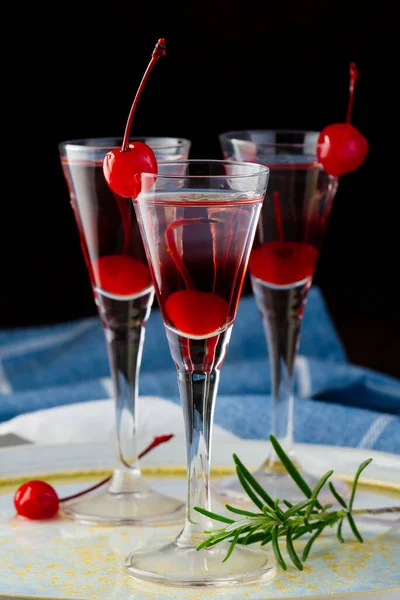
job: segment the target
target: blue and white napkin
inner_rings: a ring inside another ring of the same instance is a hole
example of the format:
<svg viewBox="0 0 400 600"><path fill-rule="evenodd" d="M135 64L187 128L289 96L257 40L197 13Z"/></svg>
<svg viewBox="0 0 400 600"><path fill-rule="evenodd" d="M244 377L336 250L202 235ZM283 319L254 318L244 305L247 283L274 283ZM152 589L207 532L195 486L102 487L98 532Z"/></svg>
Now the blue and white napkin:
<svg viewBox="0 0 400 600"><path fill-rule="evenodd" d="M295 441L361 447L400 453L400 381L389 376L350 364L330 317L320 290L315 286L311 289L304 317L299 354L296 367ZM13 418L24 415L24 423L37 421L40 412L41 424L46 417L46 408L63 407L64 419L68 406L102 400L111 396L108 364L102 327L97 316L86 319L51 326L26 328L0 331L0 434L6 430L13 432ZM215 413L215 423L223 430L244 438L267 438L270 431L271 407L268 355L260 317L253 296L241 298L226 359L221 371L221 378ZM166 402L164 412L170 410L171 419L176 418L179 405L175 368L172 361L159 311L154 308L147 325L140 381L140 395ZM49 411L48 418L54 418L54 411ZM99 406L111 406L110 401ZM140 406L146 403L143 397Z"/></svg>

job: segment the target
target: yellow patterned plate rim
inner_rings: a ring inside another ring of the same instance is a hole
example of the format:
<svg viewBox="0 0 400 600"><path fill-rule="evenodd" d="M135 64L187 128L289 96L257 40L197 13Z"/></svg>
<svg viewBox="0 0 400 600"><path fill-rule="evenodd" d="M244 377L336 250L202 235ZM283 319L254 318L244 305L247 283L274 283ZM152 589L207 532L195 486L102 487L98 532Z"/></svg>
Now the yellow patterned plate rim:
<svg viewBox="0 0 400 600"><path fill-rule="evenodd" d="M0 495L11 491L10 486L15 485L27 477L39 477L69 483L73 480L106 476L112 468L114 459L114 445L94 445L54 446L36 446L26 445L0 449ZM340 476L344 479L351 480L357 466L365 458L372 457L377 463L371 471L371 477L362 481L367 488L372 486L391 493L400 491L400 456L365 450L347 448L318 446L318 453L315 446L305 445L297 445L296 452L300 462L308 456L314 456L313 468L325 471L332 466L337 465L336 477ZM236 451L239 455L250 467L254 466L255 456L262 456L266 449L266 442L257 440L242 440L226 443L221 440L214 443L214 461L213 476L221 476L235 472L231 461L232 451ZM184 451L184 440L176 439L172 445L166 444L161 455L163 464L158 464L160 454L156 452L147 456L143 463L143 471L151 477L182 478L186 476L186 469L183 465ZM300 600L357 600L378 598L384 600L397 600L400 589L399 585L375 590L332 592L325 594L316 589L316 595L310 595L306 589ZM5 598L14 598L22 600L59 600L60 596L53 596L52 590L48 590L49 595L44 596L30 595L37 590L30 588L25 595L19 588L17 594L7 590ZM276 593L261 590L256 598L268 600L276 600ZM287 595L286 589L278 600L292 600L301 596L296 595ZM75 593L71 595L63 595L64 600L76 600L85 596ZM208 590L206 596L211 597Z"/></svg>

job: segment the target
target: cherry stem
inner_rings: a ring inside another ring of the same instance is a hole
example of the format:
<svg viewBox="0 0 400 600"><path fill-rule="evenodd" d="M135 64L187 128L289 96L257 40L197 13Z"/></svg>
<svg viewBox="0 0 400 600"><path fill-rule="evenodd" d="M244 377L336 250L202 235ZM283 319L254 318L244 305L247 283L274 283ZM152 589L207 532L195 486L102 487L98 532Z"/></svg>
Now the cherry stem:
<svg viewBox="0 0 400 600"><path fill-rule="evenodd" d="M129 140L131 127L134 113L147 79L152 69L160 56L164 56L166 53L164 38L160 38L157 43L153 51L151 60L146 70L136 94L128 117L121 149L121 151L129 151ZM130 254L132 239L131 217L128 205L124 198L114 194L117 203L121 218L124 235L124 242L122 254Z"/></svg>
<svg viewBox="0 0 400 600"><path fill-rule="evenodd" d="M211 224L219 222L215 219L208 219L201 217L188 219L180 219L175 221L168 226L165 233L165 237L167 245L167 250L176 266L184 281L187 289L192 290L196 290L195 286L179 252L178 252L175 238L174 229L182 226L194 224Z"/></svg>
<svg viewBox="0 0 400 600"><path fill-rule="evenodd" d="M280 202L279 194L276 190L276 192L273 192L273 199L276 218L278 230L279 240L282 244L284 241L284 237L282 221Z"/></svg>
<svg viewBox="0 0 400 600"><path fill-rule="evenodd" d="M139 454L138 459L143 457L152 450L158 446L169 441L175 434L166 434L164 435L154 437L153 441ZM112 474L106 478L102 480L94 485L84 490L69 496L63 498L59 500L60 503L74 499L93 491L100 487L106 483L111 480Z"/></svg>
<svg viewBox="0 0 400 600"><path fill-rule="evenodd" d="M190 290L194 290L196 289L193 283L190 275L177 249L174 230L179 227L190 224L193 220L183 219L179 219L168 226L165 233L165 238L166 240L168 253L171 255L172 259L175 264L185 283L186 288ZM196 221L199 219L193 219Z"/></svg>
<svg viewBox="0 0 400 600"><path fill-rule="evenodd" d="M84 234L83 233L83 228L81 219L78 211L73 201L71 201L72 208L76 221L79 225L78 226L78 233L80 241L81 248L83 253L85 263L89 272L90 280L94 282L93 270L92 265L87 246Z"/></svg>
<svg viewBox="0 0 400 600"><path fill-rule="evenodd" d="M166 42L164 38L160 38L157 43L153 51L151 59L144 74L134 99L128 118L126 126L121 150L124 152L129 150L129 140L132 121L135 110L144 87L148 77L158 59L162 56L166 56Z"/></svg>
<svg viewBox="0 0 400 600"><path fill-rule="evenodd" d="M359 74L358 69L356 63L351 62L349 66L350 75L349 98L347 113L346 119L346 123L350 124L352 110L353 106L355 91L356 81Z"/></svg>
<svg viewBox="0 0 400 600"><path fill-rule="evenodd" d="M130 254L132 243L132 226L131 215L129 209L129 205L127 199L122 197L117 194L113 193L115 199L117 203L118 209L121 217L123 232L124 243L123 247L122 254Z"/></svg>

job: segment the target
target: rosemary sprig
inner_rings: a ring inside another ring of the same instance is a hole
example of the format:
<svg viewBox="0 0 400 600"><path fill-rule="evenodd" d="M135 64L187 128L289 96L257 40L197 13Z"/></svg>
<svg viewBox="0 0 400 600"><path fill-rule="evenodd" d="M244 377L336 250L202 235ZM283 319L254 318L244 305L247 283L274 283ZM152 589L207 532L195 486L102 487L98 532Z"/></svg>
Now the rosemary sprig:
<svg viewBox="0 0 400 600"><path fill-rule="evenodd" d="M363 540L354 519L354 515L367 514L380 514L392 512L400 512L400 506L375 509L353 509L354 500L361 473L370 463L372 459L365 460L358 468L354 478L348 504L328 480L334 472L330 470L321 477L314 489L311 489L294 464L286 454L276 438L271 435L270 440L275 451L289 475L303 493L306 498L294 505L286 500L274 500L260 485L235 453L233 457L238 478L244 490L255 507L255 511L245 510L227 504L225 509L241 518L235 520L195 506L196 511L212 519L223 523L225 527L205 532L208 536L197 548L197 550L214 546L222 542L228 542L229 546L224 561L228 560L236 544L246 545L257 543L264 546L270 543L277 562L284 571L288 569L282 554L280 540L284 539L287 554L294 566L303 571L303 563L307 560L312 546L326 528L337 526L336 536L341 543L345 542L342 532L343 523L346 519L356 539L362 544ZM326 483L340 508L333 508L332 504L322 505L318 498L320 492ZM300 557L294 546L294 541L306 535L310 535Z"/></svg>

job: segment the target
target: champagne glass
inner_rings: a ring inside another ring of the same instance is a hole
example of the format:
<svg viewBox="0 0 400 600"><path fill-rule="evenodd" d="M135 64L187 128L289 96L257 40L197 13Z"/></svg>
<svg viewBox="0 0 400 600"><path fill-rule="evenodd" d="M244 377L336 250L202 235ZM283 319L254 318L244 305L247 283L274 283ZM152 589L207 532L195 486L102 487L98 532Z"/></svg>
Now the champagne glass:
<svg viewBox="0 0 400 600"><path fill-rule="evenodd" d="M339 180L327 174L317 160L317 145L319 132L280 130L245 130L224 132L219 137L223 158L237 161L250 161L270 166L271 171L269 187L263 207L249 263L250 280L265 332L271 372L272 418L272 433L296 463L293 445L293 422L295 365L300 337L302 320L317 261ZM253 475L272 497L294 501L304 498L271 448L270 453ZM219 483L218 494L223 501L244 501L248 500L236 478L226 478ZM321 476L308 472L304 466L297 464L309 486L313 488ZM335 484L342 494L346 494L348 485L336 480ZM325 485L319 496L333 498Z"/></svg>
<svg viewBox="0 0 400 600"><path fill-rule="evenodd" d="M267 167L248 163L240 164L215 160L193 160L182 163L182 171L177 175L174 163L162 165L162 176L143 175L141 192L134 203L173 361L175 365L186 430L188 479L186 521L180 534L167 545L132 553L126 560L127 568L133 576L166 585L185 586L222 586L244 581L255 581L271 575L275 567L264 551L237 545L228 561L224 562L229 543L199 550L195 549L207 536L203 530L213 529L213 521L196 511L196 506L210 511L210 464L213 415L221 369L226 353L233 326L257 223L266 189L269 172Z"/></svg>
<svg viewBox="0 0 400 600"><path fill-rule="evenodd" d="M61 163L70 195L71 204L79 234L81 246L88 271L98 312L104 331L115 402L117 454L119 463L108 484L71 502L65 504L64 513L71 518L87 523L118 524L167 522L183 519L185 506L180 500L162 495L152 489L141 473L138 457L138 383L146 323L149 317L154 298L154 290L131 200L112 193L104 178L102 167L104 155L111 149L121 147L122 138L95 138L67 141L59 144ZM133 139L145 142L154 150L157 160L167 161L188 158L191 143L187 139L163 137L137 138Z"/></svg>

